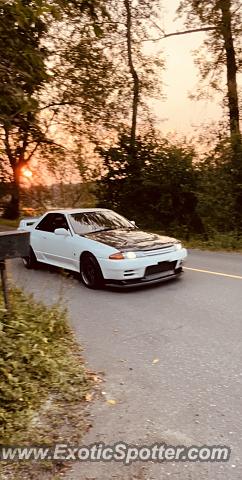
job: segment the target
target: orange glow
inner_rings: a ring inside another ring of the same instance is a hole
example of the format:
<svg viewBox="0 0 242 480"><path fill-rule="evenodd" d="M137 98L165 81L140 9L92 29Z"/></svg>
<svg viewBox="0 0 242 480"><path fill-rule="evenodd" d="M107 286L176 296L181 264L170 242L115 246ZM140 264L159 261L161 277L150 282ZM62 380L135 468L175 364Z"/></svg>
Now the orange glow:
<svg viewBox="0 0 242 480"><path fill-rule="evenodd" d="M120 252L116 252L118 253L111 254L109 257L109 259L118 260L123 260L125 258L123 254Z"/></svg>
<svg viewBox="0 0 242 480"><path fill-rule="evenodd" d="M22 175L26 178L31 178L33 175L32 171L29 169L25 167L25 168L22 169Z"/></svg>

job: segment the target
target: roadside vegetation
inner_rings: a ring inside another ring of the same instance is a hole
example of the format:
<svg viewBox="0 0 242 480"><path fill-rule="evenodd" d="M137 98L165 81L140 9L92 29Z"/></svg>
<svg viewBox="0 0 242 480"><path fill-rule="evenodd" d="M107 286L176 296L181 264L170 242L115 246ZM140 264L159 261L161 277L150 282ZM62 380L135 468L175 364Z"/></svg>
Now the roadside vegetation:
<svg viewBox="0 0 242 480"><path fill-rule="evenodd" d="M16 229L19 224L19 219L12 220L0 218L0 226L6 227L10 227Z"/></svg>
<svg viewBox="0 0 242 480"><path fill-rule="evenodd" d="M11 295L11 312L7 313L4 309L2 295L0 294L0 367L1 374L0 389L0 443L6 445L50 445L54 443L63 441L71 443L78 442L85 431L89 428L84 409L85 401L90 395L90 390L93 384L93 374L87 372L79 349L73 339L72 333L68 324L65 312L55 306L48 308L36 302L17 290L12 290ZM47 479L49 474L54 475L65 466L61 462L55 465L50 462L41 462L37 464L33 462L5 464L1 463L0 475L2 479L7 478L17 480L24 478Z"/></svg>
<svg viewBox="0 0 242 480"><path fill-rule="evenodd" d="M184 237L176 232L170 232L171 235L178 237L186 248L204 250L208 251L235 252L242 252L242 238L237 238L234 232L229 233L225 234L221 234L215 233L207 239L203 239L205 238L201 235L195 235L191 236L188 240ZM153 230L153 232L162 235L166 232L160 231Z"/></svg>
<svg viewBox="0 0 242 480"><path fill-rule="evenodd" d="M242 243L242 234L234 208L236 200L231 165L232 152L230 146L229 139L221 141L215 134L206 138L207 146L206 153L198 157L193 145L188 142L176 142L161 138L159 134L153 132L151 136L137 137L135 151L138 165L134 163L129 151L129 141L127 136L120 137L118 145L100 151L107 172L97 184L97 205L114 208L131 220L135 220L138 226L154 231L175 236L184 240L189 246L209 249L240 250Z"/></svg>
<svg viewBox="0 0 242 480"><path fill-rule="evenodd" d="M242 237L237 238L236 234L233 232L225 234L220 233L220 234L216 233L208 239L206 240L201 236L196 236L192 238L188 241L184 240L184 244L185 244L187 248L193 248L203 250L217 251L228 252L242 252Z"/></svg>

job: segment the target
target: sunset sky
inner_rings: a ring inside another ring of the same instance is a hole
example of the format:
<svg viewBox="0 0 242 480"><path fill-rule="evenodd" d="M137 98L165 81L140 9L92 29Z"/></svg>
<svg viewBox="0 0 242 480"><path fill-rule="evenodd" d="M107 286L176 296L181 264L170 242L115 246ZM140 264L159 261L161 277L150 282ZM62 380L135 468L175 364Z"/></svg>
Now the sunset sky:
<svg viewBox="0 0 242 480"><path fill-rule="evenodd" d="M199 78L198 71L193 61L192 50L199 47L202 44L205 34L201 33L194 33L194 34L177 37L173 37L165 39L159 42L159 47L163 49L166 61L166 69L163 75L163 90L167 98L167 101L155 101L155 113L161 120L160 127L163 132L174 131L183 134L190 134L195 133L194 127L198 127L203 123L209 123L222 118L223 112L219 104L220 98L214 99L214 101L209 100L196 102L188 99L188 91L195 91ZM179 30L184 30L181 21L174 22L176 8L179 6L179 0L163 0L164 14L164 25L162 25L167 33ZM163 123L162 119L166 119Z"/></svg>

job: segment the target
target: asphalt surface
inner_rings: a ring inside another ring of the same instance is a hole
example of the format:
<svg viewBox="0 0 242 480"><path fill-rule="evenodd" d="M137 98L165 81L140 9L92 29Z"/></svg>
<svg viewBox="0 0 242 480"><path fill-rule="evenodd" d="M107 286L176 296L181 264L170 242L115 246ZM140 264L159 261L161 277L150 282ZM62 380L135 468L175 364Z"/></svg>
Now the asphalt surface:
<svg viewBox="0 0 242 480"><path fill-rule="evenodd" d="M105 372L105 381L101 388L104 393L91 407L91 420L93 427L82 442L88 444L99 441L111 444L121 440L131 444L151 445L157 442L173 445L227 445L233 449L229 463L136 463L128 467L118 463L75 463L70 473L66 476L67 480L97 479L101 480L122 479L163 480L169 478L176 480L242 480L241 454L242 448L242 255L191 251L186 266L193 269L206 270L212 273L187 270L181 279L143 289L120 292L114 290L92 291L82 286L77 279L44 269L33 271L26 271L18 259L9 265L14 282L47 303L58 302L68 306L71 324L78 340L84 348L89 367L97 372ZM110 405L106 400L114 400L116 404Z"/></svg>

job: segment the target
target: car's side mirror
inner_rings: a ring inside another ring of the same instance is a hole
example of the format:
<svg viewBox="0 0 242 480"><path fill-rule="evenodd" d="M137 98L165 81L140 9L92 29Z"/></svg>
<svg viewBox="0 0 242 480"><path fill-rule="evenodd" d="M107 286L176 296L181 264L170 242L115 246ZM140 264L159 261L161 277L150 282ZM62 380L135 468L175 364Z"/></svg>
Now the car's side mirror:
<svg viewBox="0 0 242 480"><path fill-rule="evenodd" d="M66 236L64 237L70 236L70 232L64 228L58 228L54 230L55 235L62 236Z"/></svg>
<svg viewBox="0 0 242 480"><path fill-rule="evenodd" d="M130 223L134 226L136 227L137 226L134 220L131 220Z"/></svg>

